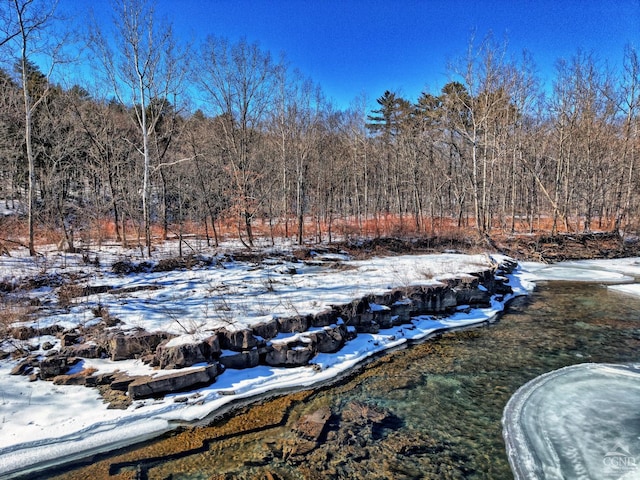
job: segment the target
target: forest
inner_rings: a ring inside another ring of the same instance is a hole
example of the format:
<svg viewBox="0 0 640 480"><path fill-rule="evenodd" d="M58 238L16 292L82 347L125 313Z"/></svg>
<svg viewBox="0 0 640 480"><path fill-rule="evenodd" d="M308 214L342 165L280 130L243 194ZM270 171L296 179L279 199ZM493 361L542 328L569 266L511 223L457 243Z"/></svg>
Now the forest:
<svg viewBox="0 0 640 480"><path fill-rule="evenodd" d="M36 246L46 241L73 252L80 245L96 245L108 240L151 253L154 240L199 235L211 246L231 237L249 248L259 239L289 238L300 244L356 237L403 235L476 234L483 238L516 234L606 231L634 233L639 230L640 180L637 163L640 150L640 58L631 45L608 63L580 50L572 58L557 60L555 75L547 84L539 77L533 56L525 52L515 55L492 36L469 40L469 49L447 67L451 78L439 91L426 92L411 100L394 91L381 92L372 109L368 98L356 97L348 108L336 108L316 83L253 42L211 36L197 45L184 45L174 36L170 23L155 18L152 5L138 0L118 1L113 30L106 33L95 23L81 40L66 29L49 1L10 0L0 6L0 200L5 210L0 222L0 245L5 250L20 245L36 255ZM73 68L79 47L92 62L90 83L76 84L61 80L60 70Z"/></svg>

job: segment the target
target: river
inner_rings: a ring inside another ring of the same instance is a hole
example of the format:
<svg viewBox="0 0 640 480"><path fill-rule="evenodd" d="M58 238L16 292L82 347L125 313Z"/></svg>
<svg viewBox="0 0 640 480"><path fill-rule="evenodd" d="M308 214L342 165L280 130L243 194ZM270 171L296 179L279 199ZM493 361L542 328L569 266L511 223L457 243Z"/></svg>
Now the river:
<svg viewBox="0 0 640 480"><path fill-rule="evenodd" d="M317 390L298 392L254 404L203 427L188 427L146 444L94 458L72 469L46 473L38 478L73 479L100 478L181 479L462 479L512 479L502 438L501 417L505 404L518 387L539 375L561 367L584 362L626 363L639 360L640 334L640 299L593 284L562 282L541 282L531 296L514 299L505 314L490 326L446 334L409 348L388 353L358 370L338 384Z"/></svg>

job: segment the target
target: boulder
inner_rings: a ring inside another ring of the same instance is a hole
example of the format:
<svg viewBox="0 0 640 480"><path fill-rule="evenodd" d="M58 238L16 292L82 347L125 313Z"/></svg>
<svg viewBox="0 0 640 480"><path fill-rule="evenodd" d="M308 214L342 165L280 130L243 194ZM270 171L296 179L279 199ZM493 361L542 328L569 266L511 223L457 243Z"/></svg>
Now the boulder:
<svg viewBox="0 0 640 480"><path fill-rule="evenodd" d="M35 367L39 365L37 357L33 356L30 356L25 359L12 368L9 375L28 375L32 373Z"/></svg>
<svg viewBox="0 0 640 480"><path fill-rule="evenodd" d="M307 365L310 360L317 354L316 346L314 340L307 337L308 341L306 342L298 340L290 342L283 342L273 343L271 348L267 353L265 357L265 363L272 366L280 366L291 367Z"/></svg>
<svg viewBox="0 0 640 480"><path fill-rule="evenodd" d="M336 323L339 316L339 312L334 309L327 309L322 311L315 313L311 318L310 322L312 327L320 327L329 326Z"/></svg>
<svg viewBox="0 0 640 480"><path fill-rule="evenodd" d="M390 315L394 325L399 325L403 324L410 323L411 318L414 314L415 307L414 306L410 299L405 298L396 301L390 305Z"/></svg>
<svg viewBox="0 0 640 480"><path fill-rule="evenodd" d="M252 331L255 336L258 336L268 340L277 336L279 332L278 327L278 321L274 319L267 321L252 326Z"/></svg>
<svg viewBox="0 0 640 480"><path fill-rule="evenodd" d="M209 363L218 357L220 352L219 340L217 335L213 335L202 341L195 343L186 343L175 345L169 345L170 341L166 341L159 345L156 349L154 360L151 364L159 366L162 369L182 368L191 366L198 363Z"/></svg>
<svg viewBox="0 0 640 480"><path fill-rule="evenodd" d="M85 358L101 358L105 353L104 349L98 345L94 343L81 343L83 344L73 345L66 347L61 350L61 354L68 356L80 357Z"/></svg>
<svg viewBox="0 0 640 480"><path fill-rule="evenodd" d="M134 400L138 399L163 396L168 393L178 392L197 387L211 384L215 380L219 373L219 368L218 364L213 364L208 366L195 369L157 377L142 377L136 378L133 382L128 385L128 395Z"/></svg>
<svg viewBox="0 0 640 480"><path fill-rule="evenodd" d="M74 332L67 332L69 333L64 333L61 338L61 347L69 347L73 345L79 340L80 336L80 335Z"/></svg>
<svg viewBox="0 0 640 480"><path fill-rule="evenodd" d="M347 327L342 323L330 327L326 327L321 330L314 331L308 334L308 337L312 339L316 346L317 351L321 353L335 353L343 347L346 341L347 333Z"/></svg>
<svg viewBox="0 0 640 480"><path fill-rule="evenodd" d="M158 366L162 369L173 369L187 367L199 363L207 362L210 357L207 352L203 352L202 343L188 343L177 345L169 346L164 342L157 347L155 356Z"/></svg>
<svg viewBox="0 0 640 480"><path fill-rule="evenodd" d="M391 311L391 308L386 305L381 305L377 303L371 303L370 306L371 313L373 314L373 321L380 326L379 327L384 329L393 327L394 323L394 318Z"/></svg>
<svg viewBox="0 0 640 480"><path fill-rule="evenodd" d="M108 342L108 346L111 357L113 361L135 358L149 353L153 353L158 345L169 337L167 333L152 333L141 330L132 334L121 332L110 338Z"/></svg>
<svg viewBox="0 0 640 480"><path fill-rule="evenodd" d="M260 361L260 353L258 348L241 352L233 353L229 355L222 355L219 359L219 361L225 368L236 369L252 368L259 365Z"/></svg>
<svg viewBox="0 0 640 480"><path fill-rule="evenodd" d="M19 340L27 340L34 337L38 335L38 330L32 327L20 326L22 327L16 327L11 330L11 336Z"/></svg>
<svg viewBox="0 0 640 480"><path fill-rule="evenodd" d="M258 342L254 336L252 331L248 329L230 329L224 328L218 331L219 340L221 348L238 352L250 350L258 346Z"/></svg>
<svg viewBox="0 0 640 480"><path fill-rule="evenodd" d="M277 319L278 325L278 330L283 333L298 333L307 331L309 327L310 323L310 316L302 315L295 315L297 316L279 318Z"/></svg>
<svg viewBox="0 0 640 480"><path fill-rule="evenodd" d="M110 382L109 384L111 389L114 390L126 392L130 384L135 381L137 377L133 377L123 373L115 372L110 378Z"/></svg>
<svg viewBox="0 0 640 480"><path fill-rule="evenodd" d="M458 305L455 292L449 287L445 285L427 285L429 286L413 287L408 291L406 296L411 300L414 306L414 314L420 314L443 313L453 309Z"/></svg>
<svg viewBox="0 0 640 480"><path fill-rule="evenodd" d="M298 463L306 457L302 457L308 454L316 448L326 434L331 416L331 410L327 407L323 407L311 414L301 417L293 427L294 437L284 441L281 447L284 458L294 463Z"/></svg>
<svg viewBox="0 0 640 480"><path fill-rule="evenodd" d="M292 429L300 436L308 440L319 441L326 429L331 416L330 408L325 406L316 411L311 414L302 416L296 423Z"/></svg>
<svg viewBox="0 0 640 480"><path fill-rule="evenodd" d="M64 374L69 367L77 363L78 359L68 357L64 355L53 355L44 359L39 363L40 373L40 378L45 379L49 379Z"/></svg>

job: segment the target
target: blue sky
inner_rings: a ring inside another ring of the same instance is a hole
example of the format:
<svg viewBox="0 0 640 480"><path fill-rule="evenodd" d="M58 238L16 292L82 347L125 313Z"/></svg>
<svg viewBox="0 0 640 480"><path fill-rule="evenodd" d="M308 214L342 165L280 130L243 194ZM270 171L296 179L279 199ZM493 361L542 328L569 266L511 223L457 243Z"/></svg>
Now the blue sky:
<svg viewBox="0 0 640 480"><path fill-rule="evenodd" d="M524 48L532 54L543 80L550 84L556 59L569 58L581 49L615 68L621 65L625 43L640 47L640 0L476 0L314 0L157 0L157 14L172 22L179 36L197 43L210 34L225 37L232 41L245 37L277 57L282 51L293 66L319 84L338 107L346 107L358 94L365 94L371 104L388 88L414 101L422 90L437 93L451 77L446 65L465 54L472 32L479 40L491 31L497 40L507 39L509 53L518 56ZM101 19L110 20L109 1L59 0L62 8L80 12L92 7Z"/></svg>

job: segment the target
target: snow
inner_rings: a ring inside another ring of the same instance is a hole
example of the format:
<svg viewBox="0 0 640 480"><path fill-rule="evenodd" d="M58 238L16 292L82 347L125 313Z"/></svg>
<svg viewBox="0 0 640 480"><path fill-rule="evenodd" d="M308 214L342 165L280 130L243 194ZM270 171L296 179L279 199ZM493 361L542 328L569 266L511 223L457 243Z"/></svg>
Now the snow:
<svg viewBox="0 0 640 480"><path fill-rule="evenodd" d="M521 387L512 397L505 408L503 418L503 432L510 464L516 480L559 478L597 478L636 479L640 477L640 464L636 464L637 441L640 436L640 425L637 420L640 409L640 365L581 364L563 368L540 376Z"/></svg>
<svg viewBox="0 0 640 480"><path fill-rule="evenodd" d="M104 248L98 251L102 268L97 272L81 263L77 256L50 254L35 261L25 256L1 257L0 262L0 281L18 285L30 276L73 272L79 279L78 285L107 285L129 293L104 293L78 299L65 309L60 308L52 288L42 287L31 294L51 311L36 323L40 327L55 323L70 327L95 321L95 308L100 307L124 322L124 328L142 327L149 331L162 330L176 334L175 343L204 338L217 327L241 328L279 316L319 312L335 304L344 304L368 294L382 293L394 288L413 285L438 284L438 278L477 271L489 265L489 256L453 254L405 256L354 261L339 253L329 257L341 267L298 262L283 265L274 261L259 266L238 262L191 270L119 276L110 272L108 266L123 255L117 250ZM408 342L427 339L437 331L469 327L492 321L509 299L532 290L537 279L549 277L549 267L539 264L528 264L508 277L515 294L499 300L493 297L489 308L460 310L447 318L415 317L410 324L383 330L376 334L360 334L337 353L316 355L311 366L292 368L259 367L243 370L227 370L210 386L190 392L167 396L160 400L138 400L125 410L108 409L94 388L57 385L44 381L29 382L27 377L8 375L16 361L0 361L0 477L10 477L147 439L174 428L182 422L195 422L242 400L289 389L317 386L334 379L373 355ZM86 359L77 368L94 368L99 373L120 371L136 375L163 375L171 372L159 372L136 360L118 361ZM562 274L569 279L590 277L599 281L631 281L625 274L604 276L610 264L590 264L582 266L568 265ZM614 268L631 273L627 265L621 263ZM281 334L271 342L292 337Z"/></svg>

